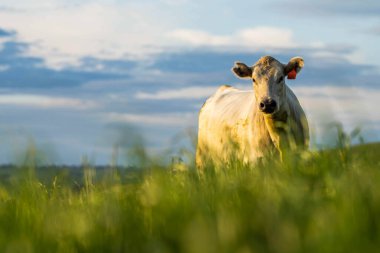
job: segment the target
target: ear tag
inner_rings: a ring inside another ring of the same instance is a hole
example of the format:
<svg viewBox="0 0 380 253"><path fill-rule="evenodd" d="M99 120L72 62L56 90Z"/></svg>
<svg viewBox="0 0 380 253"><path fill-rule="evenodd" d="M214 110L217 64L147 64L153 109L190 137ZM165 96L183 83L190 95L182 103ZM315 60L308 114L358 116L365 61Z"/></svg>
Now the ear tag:
<svg viewBox="0 0 380 253"><path fill-rule="evenodd" d="M294 69L288 73L287 78L290 79L296 79L296 77L297 73L295 69Z"/></svg>

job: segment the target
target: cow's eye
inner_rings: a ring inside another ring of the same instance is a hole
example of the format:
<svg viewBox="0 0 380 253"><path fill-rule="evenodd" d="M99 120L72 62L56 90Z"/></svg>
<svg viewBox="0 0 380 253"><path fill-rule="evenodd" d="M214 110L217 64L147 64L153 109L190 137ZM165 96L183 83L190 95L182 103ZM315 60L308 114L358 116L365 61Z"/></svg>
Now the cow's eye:
<svg viewBox="0 0 380 253"><path fill-rule="evenodd" d="M278 81L278 83L280 83L285 79L283 78L285 77L281 76Z"/></svg>
<svg viewBox="0 0 380 253"><path fill-rule="evenodd" d="M255 84L256 82L256 81L253 77L252 80Z"/></svg>

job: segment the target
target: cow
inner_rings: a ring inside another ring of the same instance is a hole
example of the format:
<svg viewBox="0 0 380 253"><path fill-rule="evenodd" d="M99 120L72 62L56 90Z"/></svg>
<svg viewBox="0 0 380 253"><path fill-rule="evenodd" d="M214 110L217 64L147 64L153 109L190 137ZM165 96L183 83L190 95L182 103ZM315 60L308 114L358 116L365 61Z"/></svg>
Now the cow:
<svg viewBox="0 0 380 253"><path fill-rule="evenodd" d="M244 79L251 79L253 83L253 90L242 90L226 85L219 87L215 94L208 98L199 112L198 140L196 154L196 167L202 168L211 163L216 166L225 166L233 158L246 164L255 164L259 161L275 159L280 161L284 159L285 154L294 153L289 151L306 150L309 145L309 130L307 118L297 98L291 89L285 84L285 77L293 80L303 67L305 63L301 57L293 57L287 64L283 64L271 56L263 56L251 67L241 62L236 62L231 71L238 77Z"/></svg>

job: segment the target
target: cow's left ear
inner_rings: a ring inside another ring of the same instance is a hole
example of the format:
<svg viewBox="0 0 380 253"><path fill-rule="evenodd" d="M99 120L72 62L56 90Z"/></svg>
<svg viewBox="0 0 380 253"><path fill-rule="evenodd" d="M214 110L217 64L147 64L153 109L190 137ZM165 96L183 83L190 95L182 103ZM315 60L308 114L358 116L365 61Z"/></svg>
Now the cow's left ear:
<svg viewBox="0 0 380 253"><path fill-rule="evenodd" d="M291 59L287 65L285 65L284 69L285 75L289 76L288 77L288 79L295 79L297 74L300 72L304 65L304 61L303 58L299 57L295 57Z"/></svg>

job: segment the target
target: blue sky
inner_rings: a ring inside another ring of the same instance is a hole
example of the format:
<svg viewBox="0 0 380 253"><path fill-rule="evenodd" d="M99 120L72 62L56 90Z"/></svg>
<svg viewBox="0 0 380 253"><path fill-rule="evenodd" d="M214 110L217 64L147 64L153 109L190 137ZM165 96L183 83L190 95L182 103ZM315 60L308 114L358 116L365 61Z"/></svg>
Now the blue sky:
<svg viewBox="0 0 380 253"><path fill-rule="evenodd" d="M376 109L380 94L380 64L377 58L380 54L380 2L374 0L356 1L300 1L243 1L236 2L221 0L154 0L127 1L57 0L42 1L22 0L18 1L4 0L0 2L0 163L16 161L28 142L34 140L35 145L44 151L53 163L79 164L84 154L97 164L110 163L113 145L129 146L134 140L137 132L141 133L149 150L154 153L170 147L174 137L191 129L196 130L198 109L220 84L229 84L245 89L251 89L251 82L236 79L230 71L234 61L241 60L251 65L264 55L272 55L284 63L294 56L304 56L305 66L297 80L286 82L295 92L307 113L313 129L314 145L327 142L323 129L331 121L341 121L348 131L359 125L366 141L380 141L380 115Z"/></svg>

